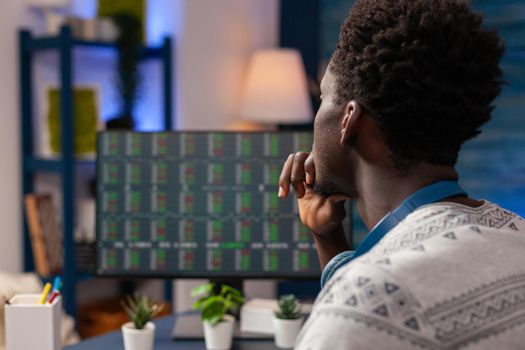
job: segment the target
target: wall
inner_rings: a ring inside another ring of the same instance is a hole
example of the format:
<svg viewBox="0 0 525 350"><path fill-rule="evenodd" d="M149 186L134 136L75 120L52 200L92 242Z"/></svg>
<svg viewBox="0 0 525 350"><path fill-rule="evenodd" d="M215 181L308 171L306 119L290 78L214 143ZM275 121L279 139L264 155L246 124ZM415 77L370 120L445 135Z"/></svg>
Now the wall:
<svg viewBox="0 0 525 350"><path fill-rule="evenodd" d="M177 40L177 64L176 68L177 80L177 125L179 129L191 130L206 129L229 129L239 124L239 117L236 111L244 70L251 52L257 48L277 46L279 17L277 0L223 0L219 1L207 0L176 0L167 5L169 10L164 6L155 8L163 8L168 15L177 14L172 22L171 32ZM177 281L175 291L176 309L180 311L190 308L191 304L188 298L191 287L203 281ZM262 281L249 281L245 287L246 293L252 296L269 297L274 295L274 283L266 283Z"/></svg>
<svg viewBox="0 0 525 350"><path fill-rule="evenodd" d="M165 33L175 38L174 79L176 86L173 97L176 102L176 125L181 129L228 129L238 125L239 119L236 112L243 74L249 55L255 48L276 46L278 35L278 0L148 0L148 42L157 44ZM26 10L24 1L0 0L3 11L0 20L0 37L4 54L0 56L0 105L2 109L2 120L7 127L0 128L0 161L3 167L0 177L0 221L2 225L0 252L0 270L17 271L22 269L21 227L20 218L20 186L19 135L17 30L23 24L31 24L32 29L42 24ZM78 50L74 56L78 63L75 73L76 82L80 84L95 85L99 88L101 118L106 119L116 113L112 77L114 54L108 51ZM142 69L144 80L143 93L137 112L141 129L150 130L159 128L161 119L160 68L157 63L148 63ZM50 53L39 56L35 64L36 119L41 118L44 103L42 99L42 87L58 82L56 55ZM275 284L262 281L248 282L247 294L258 296L272 295ZM73 13L86 17L93 16L96 8L94 0L72 0ZM176 288L178 296L188 296L192 283L179 283ZM45 186L39 187L49 190L57 185L56 178L44 177ZM186 309L190 304L186 297L177 298L177 309ZM46 153L44 147L39 147L39 153Z"/></svg>
<svg viewBox="0 0 525 350"><path fill-rule="evenodd" d="M279 0L149 0L147 9L148 25L147 35L149 43L159 43L164 35L171 35L174 39L175 52L174 69L176 117L175 124L178 130L219 130L248 127L240 119L237 113L239 95L243 80L243 74L251 52L257 48L272 47L277 46L279 29ZM175 309L181 311L192 307L189 298L191 288L204 280L178 280L175 284ZM275 284L262 281L248 281L244 287L248 296L271 297L275 292ZM150 98L139 106L141 123L146 129L155 128L155 122L148 119L154 114L151 109L158 102ZM159 77L150 75L151 70L145 70L148 74L148 86L145 91L160 85Z"/></svg>
<svg viewBox="0 0 525 350"><path fill-rule="evenodd" d="M278 2L274 0L255 1L237 0L220 1L198 0L185 0L183 8L183 21L180 26L178 51L179 93L179 107L176 114L180 117L180 129L223 129L231 127L238 119L236 111L243 73L250 53L256 48L277 46L278 36Z"/></svg>
<svg viewBox="0 0 525 350"><path fill-rule="evenodd" d="M471 0L470 5L484 16L484 25L489 28L496 29L506 45L506 51L501 64L507 83L500 97L496 99L491 121L482 127L482 133L476 138L465 143L460 154L457 166L462 185L472 197L489 200L517 213L521 216L525 216L525 162L523 150L525 146L525 49L525 2L517 0ZM329 60L336 46L340 27L354 1L344 0L320 0L322 8L322 29L321 33L322 55L325 60ZM368 232L358 216L354 215L356 225L354 233L358 241Z"/></svg>
<svg viewBox="0 0 525 350"><path fill-rule="evenodd" d="M501 63L507 85L503 88L502 94L496 99L491 121L482 127L482 133L475 139L466 143L462 149L458 163L458 170L461 175L462 183L467 191L477 197L492 201L520 215L525 217L525 157L523 152L525 146L525 4L522 0L470 0L472 7L484 15L485 26L496 29L506 45L506 51Z"/></svg>
<svg viewBox="0 0 525 350"><path fill-rule="evenodd" d="M18 43L17 28L28 21L27 15L24 10L25 5L23 1L0 0L0 7L2 11L0 23L0 41L2 45L2 53L0 57L0 103L2 127L0 129L0 162L2 169L0 173L0 237L1 241L0 248L0 269L13 272L20 271L22 267L21 250L21 229L20 214L21 204L19 196L20 182L19 139L19 108L18 103L19 99L18 68Z"/></svg>

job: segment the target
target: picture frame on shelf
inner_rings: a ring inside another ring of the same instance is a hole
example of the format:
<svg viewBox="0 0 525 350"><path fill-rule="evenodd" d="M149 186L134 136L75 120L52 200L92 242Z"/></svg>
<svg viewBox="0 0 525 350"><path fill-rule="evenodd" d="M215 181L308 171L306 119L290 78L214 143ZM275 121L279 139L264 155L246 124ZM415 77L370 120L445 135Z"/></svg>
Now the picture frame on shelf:
<svg viewBox="0 0 525 350"><path fill-rule="evenodd" d="M74 139L75 157L79 159L94 159L96 151L96 135L104 126L100 118L100 110L99 106L100 96L100 89L98 85L78 85L73 88L74 120ZM59 86L52 84L47 84L41 90L41 100L40 117L38 122L39 126L39 155L45 158L55 158L59 156L61 151L60 142L60 95Z"/></svg>

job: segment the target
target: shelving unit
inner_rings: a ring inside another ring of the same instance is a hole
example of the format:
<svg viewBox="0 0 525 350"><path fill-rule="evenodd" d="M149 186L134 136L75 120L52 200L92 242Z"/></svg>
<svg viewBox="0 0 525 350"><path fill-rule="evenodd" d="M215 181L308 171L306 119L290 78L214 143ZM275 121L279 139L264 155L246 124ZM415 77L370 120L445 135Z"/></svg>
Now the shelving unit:
<svg viewBox="0 0 525 350"><path fill-rule="evenodd" d="M76 299L77 282L94 276L77 273L75 258L75 244L73 235L75 226L75 191L74 184L76 165L89 163L94 165L94 161L75 159L73 136L73 86L73 52L76 47L88 47L99 49L115 49L115 45L111 43L80 40L74 38L70 27L64 25L57 36L49 37L33 37L29 31L23 29L19 33L20 85L21 129L22 196L34 192L34 175L40 172L56 173L61 177L62 213L64 264L62 277L63 281L63 299L65 311L72 316L76 316ZM34 139L35 133L33 120L33 110L32 63L35 54L47 50L58 50L59 60L60 88L61 154L58 158L50 159L43 159L36 156L34 152ZM141 47L138 54L142 60L157 59L162 62L163 76L164 129L169 130L173 129L172 70L172 38L166 37L160 47ZM34 271L34 266L28 227L25 217L25 211L22 207L24 251L24 271ZM171 283L166 283L166 293L170 293Z"/></svg>

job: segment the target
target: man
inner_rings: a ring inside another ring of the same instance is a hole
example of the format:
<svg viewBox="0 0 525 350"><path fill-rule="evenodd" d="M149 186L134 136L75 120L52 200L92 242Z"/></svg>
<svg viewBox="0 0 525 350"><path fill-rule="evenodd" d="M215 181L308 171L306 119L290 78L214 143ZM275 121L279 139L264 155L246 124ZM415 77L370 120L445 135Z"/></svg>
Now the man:
<svg viewBox="0 0 525 350"><path fill-rule="evenodd" d="M454 168L461 145L478 134L481 126L490 119L493 100L501 91L502 73L498 65L504 48L496 33L481 28L481 18L465 5L451 0L358 0L342 27L338 44L321 85L322 102L314 124L314 145L311 153L300 152L289 156L281 173L279 196L284 197L294 191L298 199L301 219L312 231L323 271L322 280L323 288L296 343L297 349L404 349L417 348L440 349L522 349L525 343L525 223L520 217L489 202L468 197L457 183L458 175ZM343 235L344 201L350 198L354 200L363 222L371 232L357 251L352 252Z"/></svg>

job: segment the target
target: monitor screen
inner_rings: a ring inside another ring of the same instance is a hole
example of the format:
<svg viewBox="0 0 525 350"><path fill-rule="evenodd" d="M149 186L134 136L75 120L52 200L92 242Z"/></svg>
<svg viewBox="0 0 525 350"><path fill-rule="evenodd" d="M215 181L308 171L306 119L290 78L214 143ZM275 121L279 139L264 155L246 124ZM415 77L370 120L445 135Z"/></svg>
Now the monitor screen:
<svg viewBox="0 0 525 350"><path fill-rule="evenodd" d="M282 200L277 197L278 181L282 166L288 154L301 150L309 151L312 144L312 132L163 132L145 133L121 131L99 133L98 141L97 182L97 270L99 275L154 277L284 277L319 277L320 271L316 251L308 229L299 221L297 202L294 195Z"/></svg>

